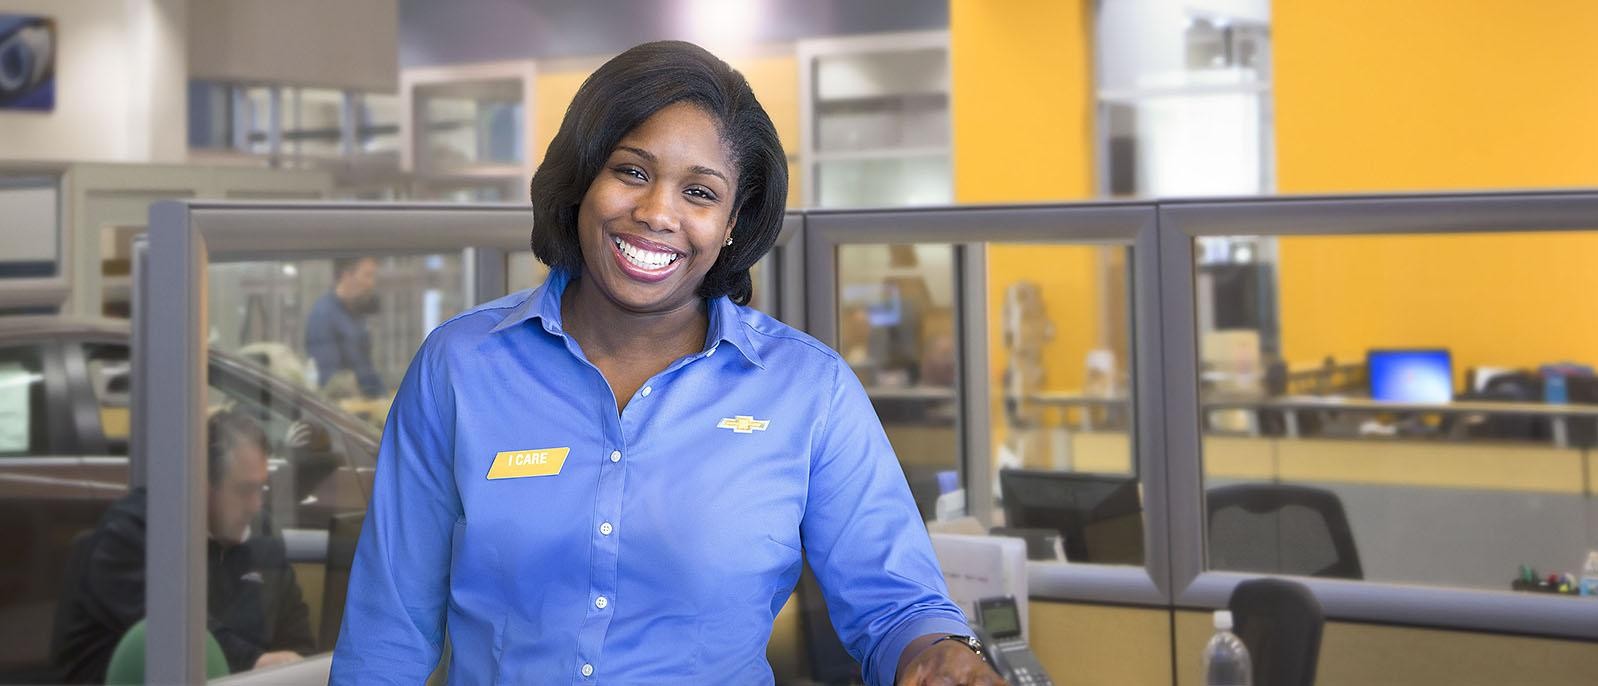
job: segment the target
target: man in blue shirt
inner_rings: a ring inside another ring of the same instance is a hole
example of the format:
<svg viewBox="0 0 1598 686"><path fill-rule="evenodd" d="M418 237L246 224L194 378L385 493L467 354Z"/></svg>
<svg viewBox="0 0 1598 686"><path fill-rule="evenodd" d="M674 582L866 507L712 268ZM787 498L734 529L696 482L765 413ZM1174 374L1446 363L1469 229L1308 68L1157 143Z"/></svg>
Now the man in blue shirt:
<svg viewBox="0 0 1598 686"><path fill-rule="evenodd" d="M375 309L376 299L375 293L377 262L373 257L339 259L334 261L334 286L313 304L306 325L305 341L307 352L316 365L318 386L326 388L340 372L349 371L353 374L361 392L369 398L383 394L383 385L372 361L372 342L364 318Z"/></svg>
<svg viewBox="0 0 1598 686"><path fill-rule="evenodd" d="M900 657L917 636L970 633L961 611L952 604L902 472L861 385L840 356L808 336L724 297L707 301L709 325L703 348L647 380L620 411L605 379L562 328L561 296L573 277L557 270L542 287L478 306L442 325L425 340L399 390L384 434L367 525L362 532L333 669L332 683L421 683L438 662L446 620L452 647L449 683L771 683L765 652L774 618L794 589L804 551L817 575L841 638L871 684L892 684Z"/></svg>

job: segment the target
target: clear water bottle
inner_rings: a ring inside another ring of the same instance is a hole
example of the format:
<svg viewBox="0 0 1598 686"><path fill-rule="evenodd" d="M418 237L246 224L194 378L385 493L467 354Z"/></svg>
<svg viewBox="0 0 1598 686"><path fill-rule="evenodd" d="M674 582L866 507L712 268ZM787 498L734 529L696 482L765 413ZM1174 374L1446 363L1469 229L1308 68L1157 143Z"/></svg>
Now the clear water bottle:
<svg viewBox="0 0 1598 686"><path fill-rule="evenodd" d="M1206 686L1253 686L1249 652L1239 637L1231 632L1233 624L1231 611L1217 610L1214 614L1214 625L1216 632L1205 648L1203 659Z"/></svg>
<svg viewBox="0 0 1598 686"><path fill-rule="evenodd" d="M1579 581L1579 591L1581 596L1598 597L1598 551L1590 552L1582 569Z"/></svg>

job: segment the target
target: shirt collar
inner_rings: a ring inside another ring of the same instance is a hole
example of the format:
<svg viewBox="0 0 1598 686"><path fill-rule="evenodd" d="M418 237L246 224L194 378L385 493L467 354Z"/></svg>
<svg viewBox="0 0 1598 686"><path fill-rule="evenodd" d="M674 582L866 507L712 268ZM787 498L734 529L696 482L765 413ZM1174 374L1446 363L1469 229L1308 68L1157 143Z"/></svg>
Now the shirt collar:
<svg viewBox="0 0 1598 686"><path fill-rule="evenodd" d="M537 318L545 330L556 335L564 335L561 323L561 296L574 276L564 270L552 270L544 283L510 311L491 331L498 332ZM766 367L748 334L748 327L744 325L742 313L725 295L708 302L709 321L706 340L707 352L714 349L722 342L730 343L750 362L761 368Z"/></svg>

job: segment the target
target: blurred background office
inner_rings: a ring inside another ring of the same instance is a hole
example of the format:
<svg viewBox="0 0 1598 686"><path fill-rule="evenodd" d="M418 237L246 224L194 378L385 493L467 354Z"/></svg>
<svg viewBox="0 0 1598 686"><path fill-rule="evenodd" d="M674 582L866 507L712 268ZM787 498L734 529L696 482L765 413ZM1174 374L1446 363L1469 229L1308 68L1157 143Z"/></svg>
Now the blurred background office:
<svg viewBox="0 0 1598 686"><path fill-rule="evenodd" d="M79 551L107 508L141 478L128 464L137 407L131 381L132 264L154 200L526 203L526 186L583 78L611 56L639 42L672 37L702 43L744 73L773 119L788 155L793 211L1317 194L1550 190L1598 186L1598 5L1590 2L1186 0L0 0L0 542L0 683L55 683L50 630ZM1196 346L1206 570L1345 580L1349 588L1427 586L1508 598L1558 591L1598 546L1598 223L1545 231L1341 232L1332 224L1260 221L1192 240L1192 344ZM754 306L829 338L870 392L929 528L1027 537L1034 580L1058 565L1144 568L1148 500L1140 435L1140 338L1135 248L1126 241L994 239L978 214L958 239L875 238L863 231L827 244L835 280L819 292L775 259L758 266ZM425 334L468 306L472 253L299 255L287 244L276 254L206 266L207 409L247 411L274 442L259 535L283 538L323 652L336 640L345 580L388 402ZM1598 670L1598 647L1559 632L1332 616L1319 662L1322 683L1587 683ZM1024 614L1030 646L1057 683L1194 684L1209 617L1180 603L1048 592L1043 584ZM780 684L849 680L808 578L775 624L769 657ZM315 349L330 313L363 368L330 369ZM504 264L511 291L537 286L546 271L524 250ZM784 309L773 288L787 280L831 299L824 308ZM975 391L967 330L983 337L982 413L961 411ZM369 295L343 300L342 267L358 256Z"/></svg>

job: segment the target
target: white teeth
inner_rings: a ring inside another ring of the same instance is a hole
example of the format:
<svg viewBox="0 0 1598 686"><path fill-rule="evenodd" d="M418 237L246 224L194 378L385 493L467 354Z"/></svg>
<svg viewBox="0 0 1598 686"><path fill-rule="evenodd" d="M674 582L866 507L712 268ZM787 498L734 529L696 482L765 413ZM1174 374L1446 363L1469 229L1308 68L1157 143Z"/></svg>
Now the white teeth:
<svg viewBox="0 0 1598 686"><path fill-rule="evenodd" d="M612 238L620 251L631 263L642 268L654 270L661 269L675 261L680 255L673 253L650 251L639 248L619 238Z"/></svg>

